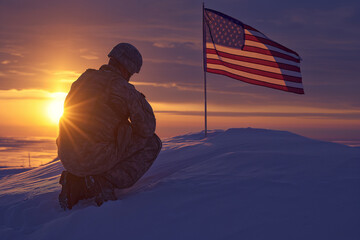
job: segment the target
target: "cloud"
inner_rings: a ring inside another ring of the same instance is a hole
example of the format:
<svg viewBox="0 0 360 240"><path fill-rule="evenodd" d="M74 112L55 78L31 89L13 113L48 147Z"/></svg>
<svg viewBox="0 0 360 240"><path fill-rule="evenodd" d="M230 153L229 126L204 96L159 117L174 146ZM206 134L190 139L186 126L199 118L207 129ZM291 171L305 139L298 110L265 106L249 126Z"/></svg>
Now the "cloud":
<svg viewBox="0 0 360 240"><path fill-rule="evenodd" d="M281 112L226 112L212 111L208 111L209 116L232 117L296 117L316 119L324 119L329 118L333 119L360 120L360 112L346 112L344 113L340 112L336 113L328 112L317 113L311 112ZM159 113L177 115L191 115L193 116L204 115L204 111L156 111L154 112Z"/></svg>
<svg viewBox="0 0 360 240"><path fill-rule="evenodd" d="M168 64L175 64L191 66L200 67L203 65L198 61L196 61L188 59L169 59L153 58L144 58L144 61L153 63Z"/></svg>
<svg viewBox="0 0 360 240"><path fill-rule="evenodd" d="M45 99L43 100L56 98L58 96L66 96L67 93L61 92L50 92L45 90L35 89L24 89L20 90L14 89L10 89L12 90L0 90L0 100L11 100L22 99L26 100L31 99L38 100Z"/></svg>
<svg viewBox="0 0 360 240"><path fill-rule="evenodd" d="M87 60L95 60L99 59L99 58L96 53L97 52L91 51L87 48L81 48L77 51L82 54L80 56L80 57Z"/></svg>
<svg viewBox="0 0 360 240"><path fill-rule="evenodd" d="M81 48L78 50L80 53L84 53L90 51L86 48Z"/></svg>
<svg viewBox="0 0 360 240"><path fill-rule="evenodd" d="M4 44L4 46L0 47L0 53L4 53L12 56L19 57L24 57L23 53L21 53L22 51L22 47L15 45L10 45Z"/></svg>
<svg viewBox="0 0 360 240"><path fill-rule="evenodd" d="M12 62L8 60L7 60L0 61L2 62L0 63L5 65L10 63Z"/></svg>
<svg viewBox="0 0 360 240"><path fill-rule="evenodd" d="M62 78L64 79L60 79L59 81L65 83L72 83L77 79L68 79Z"/></svg>
<svg viewBox="0 0 360 240"><path fill-rule="evenodd" d="M156 24L144 22L139 23L137 22L129 22L128 24L112 22L106 25L84 26L77 26L78 31L85 35L88 35L95 31L100 36L102 40L109 40L120 39L123 41L133 42L135 41L145 43L143 42L149 43L153 46L160 48L174 48L180 45L184 45L188 48L201 50L201 32L192 26L188 27L183 26L181 22L178 22L172 25L170 23L160 24ZM164 19L165 23L169 19Z"/></svg>
<svg viewBox="0 0 360 240"><path fill-rule="evenodd" d="M44 144L49 144L49 146L51 146L51 150L52 149L56 147L50 145L55 145L54 144L54 140L52 139L35 139L37 138L32 139L18 138L0 137L0 151L17 151L24 148L30 147L34 147L35 143L40 151L43 147L44 149Z"/></svg>
<svg viewBox="0 0 360 240"><path fill-rule="evenodd" d="M32 72L27 72L14 70L10 70L7 72L14 74L22 76L33 76L36 74Z"/></svg>
<svg viewBox="0 0 360 240"><path fill-rule="evenodd" d="M81 73L75 71L67 70L62 70L60 71L56 71L50 72L51 74L64 77L72 77L76 78L79 77L79 76Z"/></svg>
<svg viewBox="0 0 360 240"><path fill-rule="evenodd" d="M183 85L172 82L167 83L151 82L134 82L132 83L136 86L147 86L163 88L173 88L180 91L185 91L200 92L204 92L204 90L203 86L198 85L194 84ZM225 91L214 89L209 88L208 87L207 92L230 95L231 94L239 95L240 94L238 91ZM249 95L247 96L254 95L251 93L241 93L243 95Z"/></svg>
<svg viewBox="0 0 360 240"><path fill-rule="evenodd" d="M152 45L159 48L174 48L175 46L175 44L171 42L156 42Z"/></svg>
<svg viewBox="0 0 360 240"><path fill-rule="evenodd" d="M99 57L94 55L82 55L79 57L81 57L87 60L95 60L99 59Z"/></svg>
<svg viewBox="0 0 360 240"><path fill-rule="evenodd" d="M15 52L11 52L13 53L10 53L10 55L18 57L24 57L24 55L20 53Z"/></svg>
<svg viewBox="0 0 360 240"><path fill-rule="evenodd" d="M178 86L174 83L164 83L148 82L134 82L134 85L139 86L146 86L161 87L168 88L172 87L176 87Z"/></svg>

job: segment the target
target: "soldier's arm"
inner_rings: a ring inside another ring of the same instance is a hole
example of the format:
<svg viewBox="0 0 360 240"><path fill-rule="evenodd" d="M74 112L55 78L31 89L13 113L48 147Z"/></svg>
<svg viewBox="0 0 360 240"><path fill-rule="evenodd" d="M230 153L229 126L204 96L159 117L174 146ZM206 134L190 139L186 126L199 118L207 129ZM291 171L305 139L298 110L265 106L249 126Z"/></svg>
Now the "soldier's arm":
<svg viewBox="0 0 360 240"><path fill-rule="evenodd" d="M134 89L134 91L131 91L131 99L129 108L131 124L134 132L139 135L143 137L150 137L154 134L156 126L156 122L153 110L143 94Z"/></svg>

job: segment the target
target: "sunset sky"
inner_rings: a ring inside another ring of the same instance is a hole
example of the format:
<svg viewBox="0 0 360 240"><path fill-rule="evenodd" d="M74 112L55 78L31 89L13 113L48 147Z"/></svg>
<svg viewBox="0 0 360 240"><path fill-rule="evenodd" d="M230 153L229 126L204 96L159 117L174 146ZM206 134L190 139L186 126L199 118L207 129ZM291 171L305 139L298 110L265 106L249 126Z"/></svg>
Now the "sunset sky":
<svg viewBox="0 0 360 240"><path fill-rule="evenodd" d="M94 0L84 1L14 0L8 1L0 0L0 136L44 136L55 137L57 133L57 117L60 113L62 102L72 83L88 68L98 68L108 61L107 54L118 42L129 42L138 48L144 58L143 69L130 80L138 90L144 93L154 109L157 120L157 131L162 138L179 134L203 130L202 16L202 1L187 0L151 1L142 0L124 1L118 0L102 1ZM301 66L305 95L299 95L247 84L227 77L208 74L208 129L225 129L233 127L251 127L287 130L310 137L326 140L360 141L360 79L358 74L360 63L360 1L311 1L225 0L221 1L206 1L205 6L225 13L261 31L270 38L297 52L303 60Z"/></svg>

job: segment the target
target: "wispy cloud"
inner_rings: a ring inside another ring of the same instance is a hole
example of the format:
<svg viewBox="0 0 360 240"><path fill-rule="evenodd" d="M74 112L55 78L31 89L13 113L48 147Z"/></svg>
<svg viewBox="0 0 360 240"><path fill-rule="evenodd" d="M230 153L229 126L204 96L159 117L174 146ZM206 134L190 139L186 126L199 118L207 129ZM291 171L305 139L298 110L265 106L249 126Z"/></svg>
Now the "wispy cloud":
<svg viewBox="0 0 360 240"><path fill-rule="evenodd" d="M345 119L360 120L360 112L339 112L335 113L331 112L323 112L319 113L309 112L292 112L294 113L288 112L226 112L212 111L208 111L208 116L235 117L282 117L280 118L287 117L305 118L318 119L324 119L328 118L335 119ZM204 115L204 111L161 111L163 110L154 112L159 113L177 115L194 115L192 116Z"/></svg>
<svg viewBox="0 0 360 240"><path fill-rule="evenodd" d="M153 43L153 46L160 48L174 48L175 46L176 45L172 42L157 42Z"/></svg>
<svg viewBox="0 0 360 240"><path fill-rule="evenodd" d="M50 71L49 73L53 74L54 75L66 77L79 77L80 73L75 71L69 70L63 70L59 71Z"/></svg>
<svg viewBox="0 0 360 240"><path fill-rule="evenodd" d="M16 52L12 52L11 54L10 52L10 55L18 57L23 57L25 56L21 53Z"/></svg>
<svg viewBox="0 0 360 240"><path fill-rule="evenodd" d="M200 67L202 66L201 62L188 59L170 59L152 58L144 58L144 61L152 63L170 64L174 64L190 66Z"/></svg>
<svg viewBox="0 0 360 240"><path fill-rule="evenodd" d="M36 74L32 72L27 72L15 70L9 70L8 72L12 74L14 74L22 76L33 76Z"/></svg>
<svg viewBox="0 0 360 240"><path fill-rule="evenodd" d="M80 53L84 53L90 51L86 48L81 48L78 50Z"/></svg>
<svg viewBox="0 0 360 240"><path fill-rule="evenodd" d="M77 51L81 54L80 57L87 60L95 60L99 59L99 58L96 52L92 51L91 51L87 48L81 48Z"/></svg>
<svg viewBox="0 0 360 240"><path fill-rule="evenodd" d="M13 45L7 45L5 44L4 46L0 47L0 53L4 53L12 56L19 57L24 57L23 52L22 54L23 50L21 46Z"/></svg>
<svg viewBox="0 0 360 240"><path fill-rule="evenodd" d="M62 92L50 92L45 90L37 89L24 89L20 90L14 89L10 89L12 90L0 90L0 100L6 100L25 99L52 99L59 95L64 96L66 96L66 93Z"/></svg>
<svg viewBox="0 0 360 240"><path fill-rule="evenodd" d="M81 57L87 60L95 60L99 59L99 57L94 55L82 55L79 57Z"/></svg>
<svg viewBox="0 0 360 240"><path fill-rule="evenodd" d="M203 86L198 85L194 84L190 85L183 85L172 82L168 83L150 82L134 82L132 83L136 86L148 86L164 88L173 88L182 91L205 92ZM222 91L222 90L207 88L207 92L230 95L231 94L239 95L240 94L238 91ZM243 95L253 95L255 94L249 93L241 93Z"/></svg>
<svg viewBox="0 0 360 240"><path fill-rule="evenodd" d="M63 78L59 80L60 82L67 83L72 83L77 79L67 79Z"/></svg>

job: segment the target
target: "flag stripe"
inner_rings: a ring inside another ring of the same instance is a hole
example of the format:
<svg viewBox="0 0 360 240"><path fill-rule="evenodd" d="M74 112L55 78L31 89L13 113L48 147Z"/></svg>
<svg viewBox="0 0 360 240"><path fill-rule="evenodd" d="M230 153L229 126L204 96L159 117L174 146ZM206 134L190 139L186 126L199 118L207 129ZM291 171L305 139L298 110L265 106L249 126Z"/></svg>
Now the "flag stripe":
<svg viewBox="0 0 360 240"><path fill-rule="evenodd" d="M257 37L261 37L266 39L267 37L262 33L258 31L248 30L249 29L244 29L245 34L253 35Z"/></svg>
<svg viewBox="0 0 360 240"><path fill-rule="evenodd" d="M296 72L300 72L300 68L299 67L287 64L270 61L256 58L241 56L233 54L220 51L216 51L215 49L211 49L207 48L206 51L206 53L212 54L216 54L222 57L224 57L240 61L252 63L282 69Z"/></svg>
<svg viewBox="0 0 360 240"><path fill-rule="evenodd" d="M266 55L273 56L285 59L291 61L299 63L300 61L300 60L285 54L280 53L275 51L268 50L256 47L250 46L245 45L243 49L241 50L245 51L258 53Z"/></svg>
<svg viewBox="0 0 360 240"><path fill-rule="evenodd" d="M264 38L251 35L247 34L245 34L245 40L250 40L263 43L264 44L270 45L276 47L285 51L287 51L294 54L298 56L299 55L295 52L273 41L267 38Z"/></svg>
<svg viewBox="0 0 360 240"><path fill-rule="evenodd" d="M265 35L256 29L222 13L209 9L204 9L204 69L208 72L227 76L248 83L300 94L304 94L300 69L300 64L301 58L296 52L270 39Z"/></svg>
<svg viewBox="0 0 360 240"><path fill-rule="evenodd" d="M292 71L281 69L278 67L264 66L266 65L260 64L252 63L248 61L243 61L235 60L231 58L223 57L217 54L213 54L207 53L206 55L207 59L211 59L220 60L225 62L242 66L252 68L261 70L273 73L289 75L290 76L296 77L300 77L301 79L301 73L298 71Z"/></svg>
<svg viewBox="0 0 360 240"><path fill-rule="evenodd" d="M207 64L207 69L212 69L223 70L230 73L259 81L264 82L266 82L279 85L295 87L301 88L301 83L291 82L278 79L264 76L259 75L250 73L244 71L233 69L232 69L229 67L223 65L213 64Z"/></svg>
<svg viewBox="0 0 360 240"><path fill-rule="evenodd" d="M299 56L296 52L278 43L273 41L266 36L266 35L255 29L245 24L244 25L244 29L246 34L253 35L261 38L266 39L270 41L274 44L278 46L281 46L281 50L282 48L283 50L294 54L298 56Z"/></svg>
<svg viewBox="0 0 360 240"><path fill-rule="evenodd" d="M269 55L258 53L246 51L243 51L239 49L231 48L216 44L210 43L206 43L206 48L213 49L224 52L230 53L235 55L249 57L266 60L279 63L283 63L296 66L299 67L299 63L281 58L276 57Z"/></svg>
<svg viewBox="0 0 360 240"><path fill-rule="evenodd" d="M257 47L259 48L266 49L278 52L284 54L288 55L296 59L298 59L300 58L296 55L283 50L270 45L267 45L260 42L250 40L246 40L246 45L249 46Z"/></svg>
<svg viewBox="0 0 360 240"><path fill-rule="evenodd" d="M256 85L264 86L270 88L286 91L295 93L300 94L304 94L304 90L302 88L298 88L289 86L285 86L271 83L265 82L260 81L248 78L231 73L224 70L212 69L209 68L207 71L211 73L213 73L227 76L244 82Z"/></svg>
<svg viewBox="0 0 360 240"><path fill-rule="evenodd" d="M225 66L229 68L237 70L248 73L255 74L260 76L272 78L281 80L299 83L301 83L301 77L288 76L288 75L274 73L261 70L242 66L229 63L220 60L212 59L207 59L207 63L212 64L216 64Z"/></svg>

